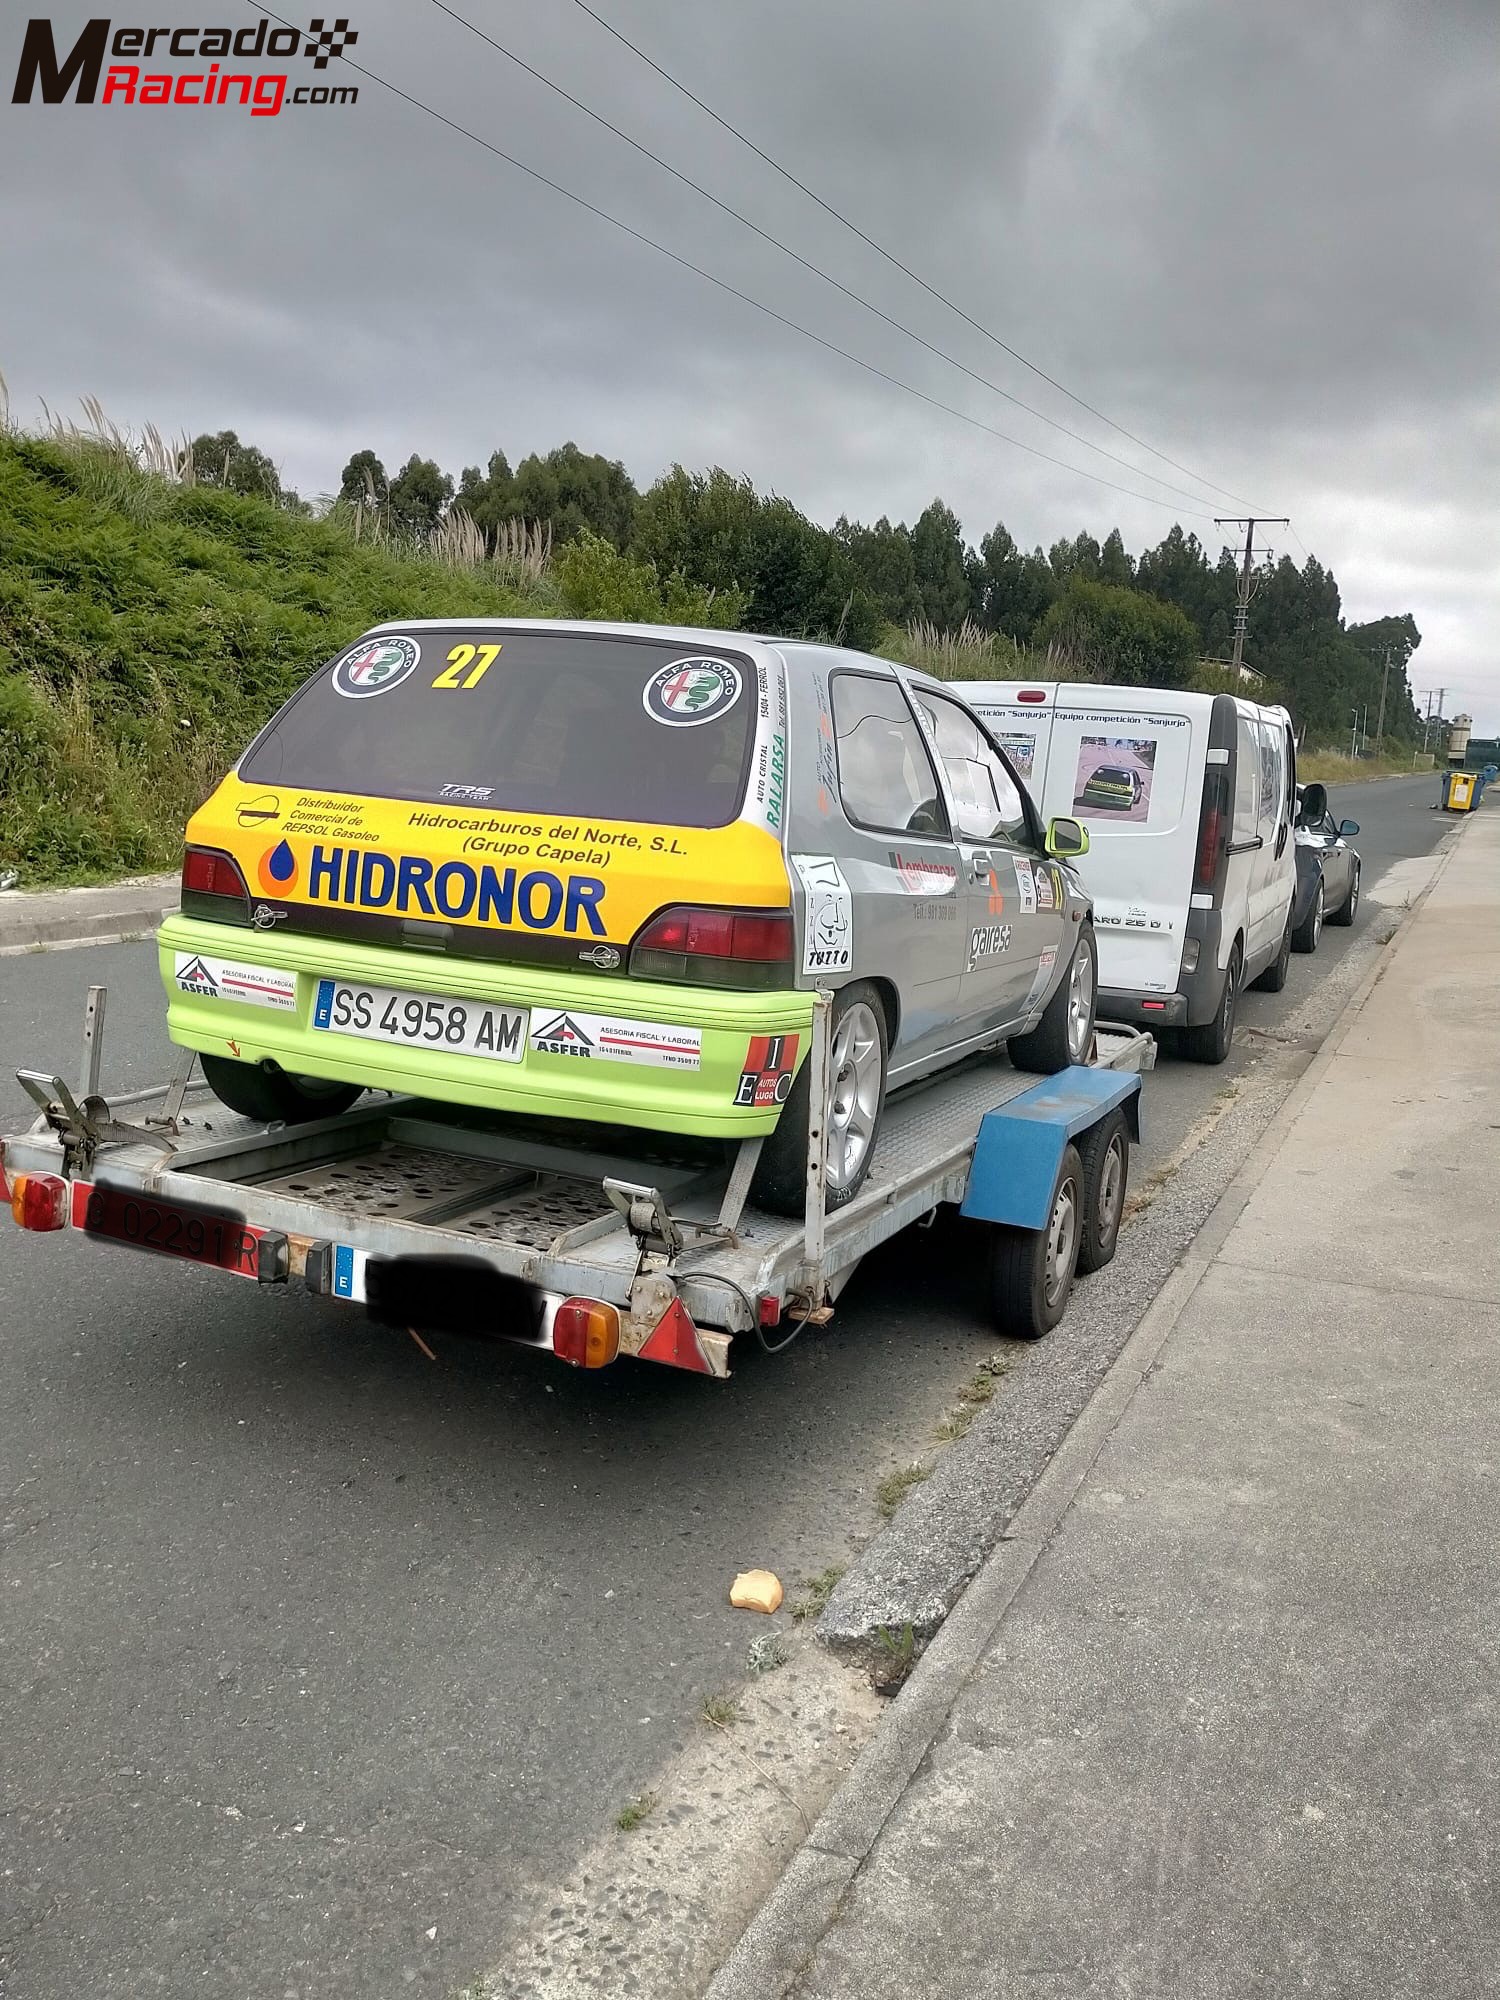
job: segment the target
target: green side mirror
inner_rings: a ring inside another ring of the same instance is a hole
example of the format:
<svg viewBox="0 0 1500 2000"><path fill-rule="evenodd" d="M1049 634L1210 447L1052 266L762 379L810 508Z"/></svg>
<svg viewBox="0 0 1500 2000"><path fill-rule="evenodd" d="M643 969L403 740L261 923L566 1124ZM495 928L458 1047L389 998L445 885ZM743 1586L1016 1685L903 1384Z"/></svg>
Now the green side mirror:
<svg viewBox="0 0 1500 2000"><path fill-rule="evenodd" d="M1045 850L1049 856L1066 859L1081 857L1090 850L1090 837L1088 831L1078 820L1067 817L1057 817L1050 821L1046 831Z"/></svg>

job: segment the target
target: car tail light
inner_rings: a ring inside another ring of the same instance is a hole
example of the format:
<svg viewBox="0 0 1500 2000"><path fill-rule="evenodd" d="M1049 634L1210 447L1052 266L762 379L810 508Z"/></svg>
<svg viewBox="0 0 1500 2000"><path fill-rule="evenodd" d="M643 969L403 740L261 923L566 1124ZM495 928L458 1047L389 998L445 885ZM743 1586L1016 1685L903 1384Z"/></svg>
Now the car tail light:
<svg viewBox="0 0 1500 2000"><path fill-rule="evenodd" d="M217 921L247 924L249 920L249 897L247 885L238 864L229 856L202 848L188 847L184 855L181 880L182 906L186 914L205 916Z"/></svg>
<svg viewBox="0 0 1500 2000"><path fill-rule="evenodd" d="M1226 776L1222 772L1210 771L1205 773L1195 872L1195 885L1201 889L1210 889L1215 885L1227 837L1229 820Z"/></svg>
<svg viewBox="0 0 1500 2000"><path fill-rule="evenodd" d="M561 1359L582 1368L599 1368L613 1362L619 1352L620 1316L617 1308L611 1304L574 1296L565 1300L556 1308L552 1328L553 1351Z"/></svg>
<svg viewBox="0 0 1500 2000"><path fill-rule="evenodd" d="M23 1229L41 1232L59 1230L67 1226L69 1218L69 1183L60 1177L44 1173L20 1173L10 1180L10 1206L15 1221Z"/></svg>
<svg viewBox="0 0 1500 2000"><path fill-rule="evenodd" d="M755 911L677 906L658 913L639 933L631 951L630 972L638 976L723 986L770 988L790 982L794 951L794 928L791 910Z"/></svg>

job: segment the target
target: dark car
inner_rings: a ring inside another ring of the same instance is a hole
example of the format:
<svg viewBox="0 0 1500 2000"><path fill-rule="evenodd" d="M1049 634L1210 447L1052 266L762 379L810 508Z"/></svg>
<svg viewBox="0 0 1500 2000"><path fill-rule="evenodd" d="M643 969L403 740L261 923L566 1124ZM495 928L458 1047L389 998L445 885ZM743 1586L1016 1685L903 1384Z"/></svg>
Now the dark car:
<svg viewBox="0 0 1500 2000"><path fill-rule="evenodd" d="M1293 948L1306 954L1317 950L1324 922L1345 926L1353 924L1359 901L1361 857L1349 843L1360 831L1358 823L1350 818L1335 822L1329 807L1326 789L1320 782L1298 787L1298 810L1295 824L1296 886L1293 908Z"/></svg>

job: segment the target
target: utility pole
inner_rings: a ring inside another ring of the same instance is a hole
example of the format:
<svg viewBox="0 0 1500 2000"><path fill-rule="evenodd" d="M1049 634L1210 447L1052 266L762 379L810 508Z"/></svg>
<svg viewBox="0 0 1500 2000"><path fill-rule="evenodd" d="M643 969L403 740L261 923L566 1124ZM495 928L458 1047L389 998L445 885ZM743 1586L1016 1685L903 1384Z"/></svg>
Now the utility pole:
<svg viewBox="0 0 1500 2000"><path fill-rule="evenodd" d="M1383 741L1386 710L1387 686L1391 663L1392 648L1388 643L1384 650L1384 667L1382 677L1377 726L1377 748Z"/></svg>
<svg viewBox="0 0 1500 2000"><path fill-rule="evenodd" d="M1425 690L1427 701L1424 723L1423 754L1428 751L1430 730L1434 714L1434 701L1436 701L1437 717L1441 721L1446 695L1446 688Z"/></svg>
<svg viewBox="0 0 1500 2000"><path fill-rule="evenodd" d="M1215 517L1215 525L1243 526L1246 531L1242 560L1238 581L1231 666L1238 680L1243 658L1248 609L1255 587L1254 560L1256 553L1268 556L1272 553L1269 549L1254 550L1254 534L1257 526L1274 525L1290 525L1285 517Z"/></svg>

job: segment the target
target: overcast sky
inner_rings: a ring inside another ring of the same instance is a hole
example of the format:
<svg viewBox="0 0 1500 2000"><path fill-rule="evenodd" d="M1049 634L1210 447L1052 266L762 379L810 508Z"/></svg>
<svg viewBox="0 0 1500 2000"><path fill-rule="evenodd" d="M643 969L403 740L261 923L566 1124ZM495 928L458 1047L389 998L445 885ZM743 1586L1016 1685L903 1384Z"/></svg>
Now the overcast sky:
<svg viewBox="0 0 1500 2000"><path fill-rule="evenodd" d="M952 300L1100 411L1238 499L1203 488L1112 433L924 295L693 108L568 0L453 0L454 8L885 310L991 380L1141 467L1126 473L947 366L694 197L424 0L341 0L359 37L350 57L823 336L973 417L1168 504L1149 505L1047 464L870 377L602 223L365 79L292 60L293 83L357 82L360 103L253 118L238 108L11 105L24 8L5 8L0 47L0 363L21 421L96 393L117 421L191 432L231 427L268 450L305 496L329 491L351 451L370 445L392 469L416 450L450 469L573 440L623 461L643 487L669 463L723 464L789 496L814 517L911 518L940 493L975 541L999 518L1024 545L1119 525L1134 551L1181 519L1217 551L1213 513L1289 513L1269 543L1334 569L1350 619L1411 610L1425 636L1412 679L1500 729L1500 117L1500 10L1492 0L1089 0L755 0L590 0L601 14ZM112 25L254 25L243 0L133 0ZM69 46L89 15L77 5L52 14ZM1203 496L1197 510L1152 482L1152 471Z"/></svg>

